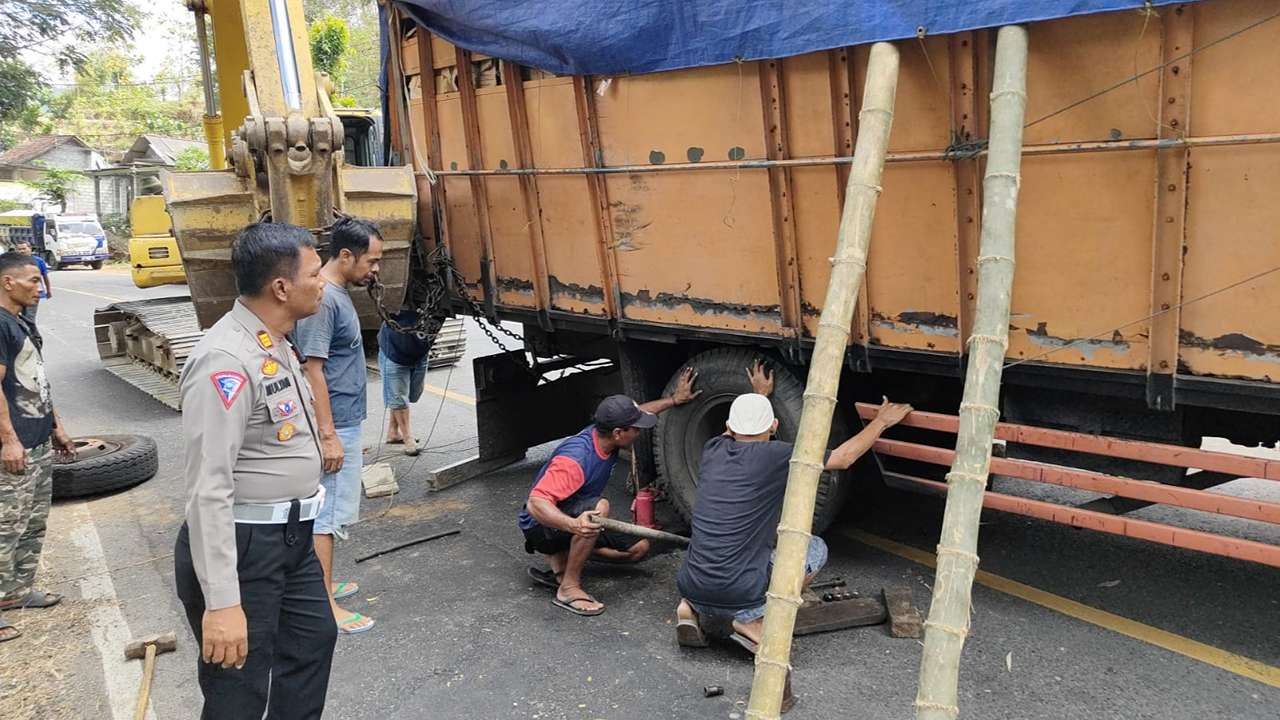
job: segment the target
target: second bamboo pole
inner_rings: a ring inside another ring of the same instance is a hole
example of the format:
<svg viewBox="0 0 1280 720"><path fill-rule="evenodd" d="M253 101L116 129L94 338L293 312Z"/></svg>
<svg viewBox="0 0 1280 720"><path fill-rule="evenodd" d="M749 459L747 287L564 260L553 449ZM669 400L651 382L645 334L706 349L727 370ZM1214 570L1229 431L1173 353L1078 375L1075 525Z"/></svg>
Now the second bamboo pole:
<svg viewBox="0 0 1280 720"><path fill-rule="evenodd" d="M831 272L805 388L803 408L790 467L778 534L777 553L768 590L762 641L758 651L747 719L778 720L788 673L792 635L798 607L819 479L827 446L841 371L847 350L853 313L865 270L871 232L889 138L897 86L899 59L895 46L880 42L871 47L854 159L850 173Z"/></svg>
<svg viewBox="0 0 1280 720"><path fill-rule="evenodd" d="M947 477L948 492L937 557L933 595L925 632L916 706L916 720L954 720L958 715L958 677L960 656L969 627L972 583L978 566L977 544L980 516L990 463L994 431L999 415L999 392L1007 346L1014 264L1016 211L1020 182L1020 166L1026 98L1027 34L1021 26L1004 26L998 32L990 115L989 151L983 189L984 195L978 269L978 295L959 419L955 457Z"/></svg>

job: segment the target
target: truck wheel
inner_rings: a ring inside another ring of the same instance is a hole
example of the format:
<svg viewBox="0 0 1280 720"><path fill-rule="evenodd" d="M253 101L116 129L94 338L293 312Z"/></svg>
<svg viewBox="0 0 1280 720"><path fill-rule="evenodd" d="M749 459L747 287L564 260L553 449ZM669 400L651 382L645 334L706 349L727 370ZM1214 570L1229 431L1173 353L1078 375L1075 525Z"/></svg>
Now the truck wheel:
<svg viewBox="0 0 1280 720"><path fill-rule="evenodd" d="M686 520L691 520L702 448L707 440L724 432L730 404L739 394L753 392L745 370L763 356L756 351L724 348L706 352L692 358L687 364L698 372L697 388L703 392L690 403L669 410L660 415L655 432L655 457L659 478L674 506ZM804 384L790 369L775 362L769 362L774 374L773 408L780 424L777 439L793 443L802 411ZM813 532L820 533L830 524L840 510L847 493L844 473L824 472L820 480L815 509ZM847 426L838 412L832 422L832 437L838 442L848 438ZM678 370L668 384L664 394L671 395L680 376Z"/></svg>
<svg viewBox="0 0 1280 720"><path fill-rule="evenodd" d="M102 269L104 263L100 260L95 261L91 261L89 264L92 270L98 270Z"/></svg>
<svg viewBox="0 0 1280 720"><path fill-rule="evenodd" d="M54 458L52 498L63 499L104 493L134 486L154 477L158 469L158 456L156 442L149 437L136 435L101 435L94 437L73 438L77 450L75 459L67 460Z"/></svg>

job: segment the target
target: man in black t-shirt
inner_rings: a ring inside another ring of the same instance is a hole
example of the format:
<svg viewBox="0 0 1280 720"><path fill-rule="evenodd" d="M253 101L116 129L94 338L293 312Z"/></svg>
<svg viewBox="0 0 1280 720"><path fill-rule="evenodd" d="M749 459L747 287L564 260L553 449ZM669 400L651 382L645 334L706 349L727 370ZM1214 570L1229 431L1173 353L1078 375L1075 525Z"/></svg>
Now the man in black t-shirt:
<svg viewBox="0 0 1280 720"><path fill-rule="evenodd" d="M0 385L6 402L0 404L0 611L13 608L42 608L58 603L60 596L31 589L38 564L51 500L53 450L63 454L74 454L74 447L54 412L41 353L41 338L34 326L21 316L24 309L37 303L42 285L40 271L32 257L10 252L0 255ZM20 636L19 631L0 617L0 643Z"/></svg>
<svg viewBox="0 0 1280 720"><path fill-rule="evenodd" d="M691 543L676 580L682 597L677 610L677 640L681 646L706 647L699 615L732 617L737 641L753 648L760 640L774 545L787 481L792 444L771 440L778 427L768 396L773 391L773 376L758 362L747 371L755 393L741 395L732 403L725 433L708 441L703 450L693 512ZM824 467L828 470L844 471L868 451L884 430L899 422L911 411L910 406L885 401L876 417L864 429L831 452ZM806 585L826 562L827 547L820 537L812 537L806 560Z"/></svg>

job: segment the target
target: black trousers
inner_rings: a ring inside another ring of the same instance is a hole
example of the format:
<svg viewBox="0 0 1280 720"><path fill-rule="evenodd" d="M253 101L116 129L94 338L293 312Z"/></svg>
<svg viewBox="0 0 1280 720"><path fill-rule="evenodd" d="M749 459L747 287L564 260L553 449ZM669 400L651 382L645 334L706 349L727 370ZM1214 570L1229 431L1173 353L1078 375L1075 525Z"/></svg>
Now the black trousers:
<svg viewBox="0 0 1280 720"><path fill-rule="evenodd" d="M298 522L296 501L289 524L235 525L241 600L248 626L248 657L242 669L225 669L197 658L198 678L205 702L201 715L202 720L262 720L265 711L268 720L298 720L320 718L324 708L337 630L312 538L312 522ZM202 646L202 621L206 604L192 563L188 527L183 523L174 548L176 587L198 646Z"/></svg>

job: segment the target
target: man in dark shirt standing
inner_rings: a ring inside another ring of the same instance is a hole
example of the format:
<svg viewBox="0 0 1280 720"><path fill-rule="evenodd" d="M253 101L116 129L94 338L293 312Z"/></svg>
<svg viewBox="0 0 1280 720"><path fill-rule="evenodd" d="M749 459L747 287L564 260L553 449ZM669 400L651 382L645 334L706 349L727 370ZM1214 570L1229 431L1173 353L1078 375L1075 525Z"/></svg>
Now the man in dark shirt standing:
<svg viewBox="0 0 1280 720"><path fill-rule="evenodd" d="M61 596L32 589L44 538L51 499L52 479L52 451L73 455L74 447L53 408L41 352L42 340L34 325L22 317L24 310L37 304L42 287L41 274L33 257L11 252L0 255L0 384L6 401L0 404L0 609L50 607L61 600ZM20 632L0 617L0 643L20 636Z"/></svg>
<svg viewBox="0 0 1280 720"><path fill-rule="evenodd" d="M403 444L405 455L415 456L420 453L410 427L410 405L420 399L424 388L429 356L433 342L432 337L421 337L415 333L397 331L384 320L378 333L379 369L382 379L384 404L389 416L387 444ZM413 327L418 319L418 310L407 306L391 318L401 327Z"/></svg>
<svg viewBox="0 0 1280 720"><path fill-rule="evenodd" d="M779 427L768 398L773 388L773 377L759 362L748 370L755 393L740 395L732 404L725 434L709 440L703 449L693 513L691 545L676 579L682 598L677 610L677 641L690 648L707 646L698 618L703 615L732 617L734 631L750 645L760 643L767 588L793 444L770 439ZM864 429L831 452L824 466L828 470L846 470L870 449L883 431L905 418L911 406L884 401L877 416ZM812 537L806 560L806 584L826 562L827 547L820 537Z"/></svg>

